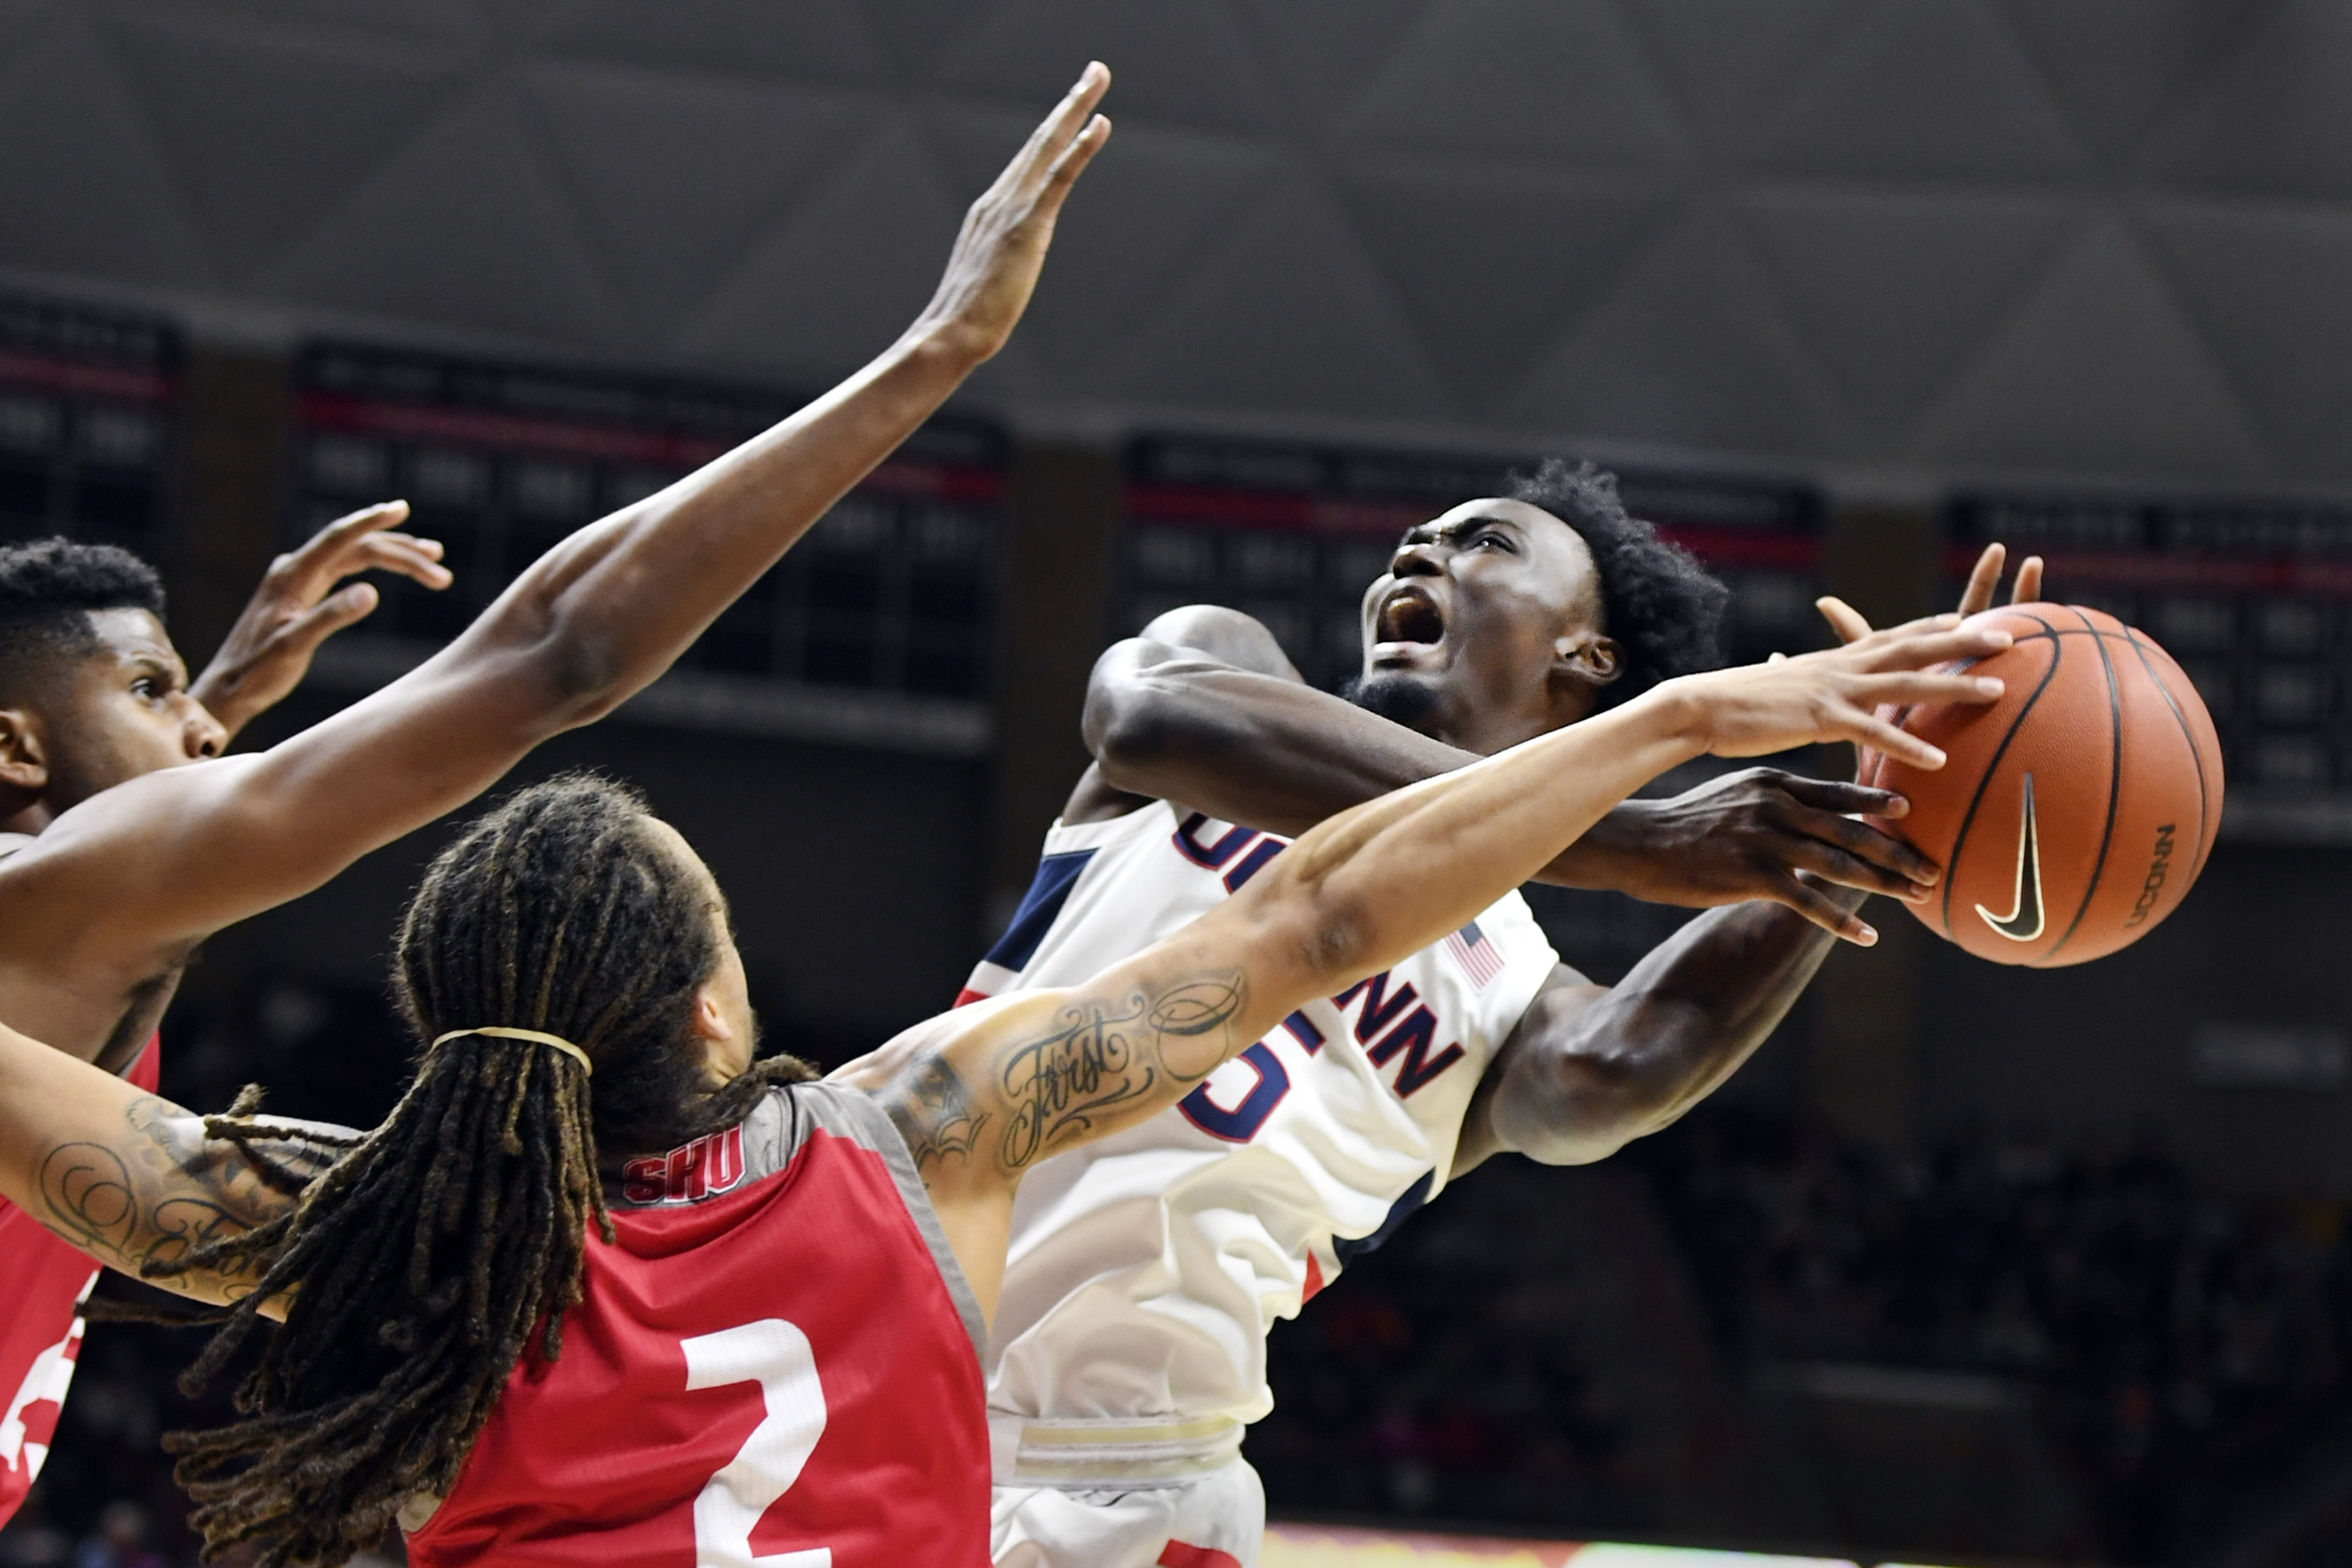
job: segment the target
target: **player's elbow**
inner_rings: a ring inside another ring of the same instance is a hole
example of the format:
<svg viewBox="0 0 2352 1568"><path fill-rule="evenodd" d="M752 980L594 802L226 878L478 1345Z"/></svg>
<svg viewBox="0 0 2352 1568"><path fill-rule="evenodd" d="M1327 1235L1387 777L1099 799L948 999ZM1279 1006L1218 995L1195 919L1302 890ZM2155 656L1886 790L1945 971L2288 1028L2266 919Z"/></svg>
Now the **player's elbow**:
<svg viewBox="0 0 2352 1568"><path fill-rule="evenodd" d="M1637 1063L1610 1057L1569 1053L1546 1065L1538 1082L1507 1083L1493 1111L1496 1128L1507 1146L1540 1163L1558 1165L1586 1164L1610 1157L1633 1140L1658 1130L1672 1120L1677 1104L1668 1087Z"/></svg>
<svg viewBox="0 0 2352 1568"><path fill-rule="evenodd" d="M1161 792L1152 786L1163 770L1199 743L1201 728L1195 706L1179 678L1131 670L1113 676L1100 674L1090 687L1084 720L1084 738L1108 782L1119 788L1150 795Z"/></svg>

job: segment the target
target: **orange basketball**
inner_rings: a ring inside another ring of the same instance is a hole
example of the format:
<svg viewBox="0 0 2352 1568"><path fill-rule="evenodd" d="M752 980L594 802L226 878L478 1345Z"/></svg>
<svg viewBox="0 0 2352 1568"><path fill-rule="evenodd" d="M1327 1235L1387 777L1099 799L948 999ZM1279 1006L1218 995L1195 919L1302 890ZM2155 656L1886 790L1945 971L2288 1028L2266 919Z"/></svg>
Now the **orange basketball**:
<svg viewBox="0 0 2352 1568"><path fill-rule="evenodd" d="M1987 612L1974 619L2012 631L2015 646L1973 667L2005 681L2005 695L1991 705L1926 707L1891 714L1905 728L1947 752L1943 769L1925 772L1865 751L1860 781L1905 795L1910 815L1882 825L1946 868L1930 902L1910 908L1929 928L1974 954L1997 963L2051 968L2096 959L2134 942L2178 907L2202 868L2221 822L2223 769L2214 726L2182 669L2150 638L2098 610L2036 602Z"/></svg>

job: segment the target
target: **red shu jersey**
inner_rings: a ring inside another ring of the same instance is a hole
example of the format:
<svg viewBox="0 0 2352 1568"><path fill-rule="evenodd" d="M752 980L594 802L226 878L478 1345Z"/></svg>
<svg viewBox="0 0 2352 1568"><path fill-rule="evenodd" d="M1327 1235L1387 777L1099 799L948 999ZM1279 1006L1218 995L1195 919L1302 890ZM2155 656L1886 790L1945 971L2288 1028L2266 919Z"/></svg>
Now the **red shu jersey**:
<svg viewBox="0 0 2352 1568"><path fill-rule="evenodd" d="M28 1214L0 1198L0 1392L6 1394L5 1409L0 1412L0 1523L5 1523L20 1507L46 1458L76 1364L84 1331L81 1306L100 1271L89 1257L62 1242ZM158 1083L160 1042L152 1037L124 1078L151 1092Z"/></svg>
<svg viewBox="0 0 2352 1568"><path fill-rule="evenodd" d="M520 1363L448 1497L408 1537L415 1568L486 1564L614 1568L987 1568L991 1476L978 1352L984 1327L896 1127L865 1093L824 1083L778 1088L737 1128L626 1167L614 1246L589 1235L583 1301L566 1316L559 1360Z"/></svg>

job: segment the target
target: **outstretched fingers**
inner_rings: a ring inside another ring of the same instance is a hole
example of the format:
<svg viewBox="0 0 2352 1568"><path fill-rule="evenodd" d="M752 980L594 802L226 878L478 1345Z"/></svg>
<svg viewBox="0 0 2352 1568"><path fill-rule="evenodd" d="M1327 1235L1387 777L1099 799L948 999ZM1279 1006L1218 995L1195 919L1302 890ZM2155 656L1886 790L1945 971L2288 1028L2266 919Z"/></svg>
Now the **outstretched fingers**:
<svg viewBox="0 0 2352 1568"><path fill-rule="evenodd" d="M2028 556L2020 565L2013 586L2011 602L2014 604L2037 602L2042 599L2044 565L2042 557Z"/></svg>
<svg viewBox="0 0 2352 1568"><path fill-rule="evenodd" d="M1991 607L2006 563L2005 545L1996 542L1986 545L1971 571L1959 602L1959 613L1964 616L1977 614Z"/></svg>
<svg viewBox="0 0 2352 1568"><path fill-rule="evenodd" d="M1843 599L1833 595L1825 595L1816 600L1816 606L1829 622L1833 632L1842 643L1852 644L1872 635L1872 628L1867 620Z"/></svg>
<svg viewBox="0 0 2352 1568"><path fill-rule="evenodd" d="M1110 71L1099 61L1090 61L1070 90L1041 123L1007 168L999 184L1010 182L1014 188L1034 190L1045 186L1055 174L1066 154L1085 136L1096 134L1094 112L1110 85Z"/></svg>

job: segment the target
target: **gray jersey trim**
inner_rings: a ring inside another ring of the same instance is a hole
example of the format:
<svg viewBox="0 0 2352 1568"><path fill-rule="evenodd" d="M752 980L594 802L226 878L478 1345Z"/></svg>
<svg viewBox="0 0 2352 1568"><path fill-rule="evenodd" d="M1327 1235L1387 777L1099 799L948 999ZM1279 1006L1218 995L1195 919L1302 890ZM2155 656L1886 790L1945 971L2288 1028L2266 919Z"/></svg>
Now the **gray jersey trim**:
<svg viewBox="0 0 2352 1568"><path fill-rule="evenodd" d="M949 1245L910 1153L895 1124L866 1092L824 1081L776 1086L755 1105L740 1124L744 1184L781 1173L817 1129L882 1155L906 1207L928 1247L979 1356L986 1339L986 1319ZM614 1207L659 1206L629 1205L615 1185L608 1187L608 1200Z"/></svg>
<svg viewBox="0 0 2352 1568"><path fill-rule="evenodd" d="M910 1153L895 1123L867 1092L835 1084L816 1082L777 1087L770 1100L786 1099L815 1126L879 1153L887 1163L903 1201L930 1252L971 1341L976 1357L984 1356L987 1321L951 1249ZM751 1160L747 1137L746 1167Z"/></svg>

